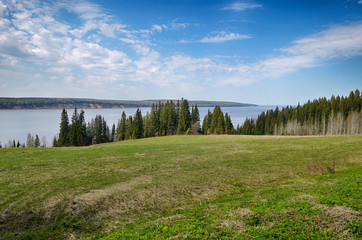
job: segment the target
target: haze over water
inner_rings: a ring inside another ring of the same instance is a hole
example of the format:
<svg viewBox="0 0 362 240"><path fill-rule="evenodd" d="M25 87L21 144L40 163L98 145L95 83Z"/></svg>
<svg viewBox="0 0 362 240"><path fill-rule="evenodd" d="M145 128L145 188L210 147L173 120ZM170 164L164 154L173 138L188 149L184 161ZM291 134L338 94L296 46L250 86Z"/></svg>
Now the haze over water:
<svg viewBox="0 0 362 240"><path fill-rule="evenodd" d="M0 110L0 142L3 147L11 140L20 141L21 144L26 142L27 134L29 133L35 137L36 133L41 139L44 135L47 140L47 146L51 146L52 140L59 132L61 109L48 109L44 110ZM228 113L231 117L232 122L235 128L239 125L242 125L246 118L255 118L262 112L277 107L268 105L268 106L236 107L222 107L223 114ZM122 111L125 111L127 117L131 115L133 116L137 108L125 108L123 109L116 108L112 109L84 109L85 113L85 119L87 123L97 115L102 115L111 129L114 122L117 126L118 121L121 117ZM201 123L208 110L213 111L213 108L209 107L199 107L200 117L200 121ZM67 109L68 116L70 121L73 113L75 109ZM150 108L140 108L143 115L150 111Z"/></svg>

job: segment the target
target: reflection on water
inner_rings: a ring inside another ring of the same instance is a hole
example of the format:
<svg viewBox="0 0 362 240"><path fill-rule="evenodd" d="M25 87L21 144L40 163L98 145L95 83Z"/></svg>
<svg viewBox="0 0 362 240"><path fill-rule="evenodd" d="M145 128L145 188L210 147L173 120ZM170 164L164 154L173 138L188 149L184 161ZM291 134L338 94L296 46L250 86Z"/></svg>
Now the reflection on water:
<svg viewBox="0 0 362 240"><path fill-rule="evenodd" d="M61 109L50 109L48 110L0 110L0 141L3 147L10 140L20 141L20 143L25 143L28 132L35 137L36 133L41 138L45 136L50 147L53 138L59 131ZM229 114L233 123L236 129L237 124L242 125L246 118L255 118L263 111L275 108L277 106L254 106L250 107L223 107L222 111ZM85 114L86 122L88 122L97 115L102 115L105 119L111 129L113 123L117 124L123 110L127 116L132 115L136 112L136 108L126 108L124 109L85 109ZM201 123L208 110L212 111L214 108L204 107L199 107ZM67 109L69 120L73 114L74 109ZM140 108L144 116L151 108Z"/></svg>

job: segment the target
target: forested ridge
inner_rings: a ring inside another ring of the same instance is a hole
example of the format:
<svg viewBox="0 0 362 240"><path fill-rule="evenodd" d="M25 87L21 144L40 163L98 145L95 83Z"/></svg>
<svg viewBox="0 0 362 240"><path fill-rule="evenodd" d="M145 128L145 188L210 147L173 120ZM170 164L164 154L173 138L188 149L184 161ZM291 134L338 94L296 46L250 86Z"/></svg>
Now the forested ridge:
<svg viewBox="0 0 362 240"><path fill-rule="evenodd" d="M76 108L81 109L104 108L128 108L151 107L155 103L162 102L160 103L165 103L169 100L104 100L94 99L72 98L12 98L0 97L0 109L49 109ZM217 105L228 107L254 106L253 104L239 103L235 102L219 101L190 101L190 103L194 105L196 104L200 107L213 107Z"/></svg>

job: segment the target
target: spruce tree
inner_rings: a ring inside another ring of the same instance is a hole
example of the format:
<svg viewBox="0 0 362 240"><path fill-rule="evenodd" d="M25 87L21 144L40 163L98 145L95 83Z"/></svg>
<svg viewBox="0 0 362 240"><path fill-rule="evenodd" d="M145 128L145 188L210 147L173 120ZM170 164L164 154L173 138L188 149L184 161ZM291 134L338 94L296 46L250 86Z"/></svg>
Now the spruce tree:
<svg viewBox="0 0 362 240"><path fill-rule="evenodd" d="M198 122L200 122L200 118L199 111L196 103L195 106L192 107L191 118L191 124Z"/></svg>
<svg viewBox="0 0 362 240"><path fill-rule="evenodd" d="M56 137L55 135L53 139L52 147L59 147L57 138Z"/></svg>
<svg viewBox="0 0 362 240"><path fill-rule="evenodd" d="M69 129L69 121L67 112L64 107L61 114L61 119L59 137L59 146L69 146L70 142Z"/></svg>
<svg viewBox="0 0 362 240"><path fill-rule="evenodd" d="M129 116L126 122L125 140L132 139L133 135L133 120L132 116Z"/></svg>
<svg viewBox="0 0 362 240"><path fill-rule="evenodd" d="M163 104L160 114L160 135L163 136L167 135L168 129L167 130L168 124L168 119L169 109L170 105L168 101L167 102L164 106Z"/></svg>
<svg viewBox="0 0 362 240"><path fill-rule="evenodd" d="M85 120L85 113L82 109L81 111L77 122L77 128L78 144L81 146L86 146L90 144L89 141L90 141L88 136L87 135L87 126Z"/></svg>
<svg viewBox="0 0 362 240"><path fill-rule="evenodd" d="M228 134L232 134L234 132L234 128L230 117L227 112L225 115L225 133Z"/></svg>
<svg viewBox="0 0 362 240"><path fill-rule="evenodd" d="M78 146L79 144L79 132L80 134L79 127L80 129L79 122L79 116L77 110L77 108L76 107L72 116L72 121L70 127L69 126L70 132L70 145L74 146Z"/></svg>
<svg viewBox="0 0 362 240"><path fill-rule="evenodd" d="M124 111L122 113L121 119L118 126L118 132L117 137L118 141L120 141L125 140L126 124L126 115Z"/></svg>
<svg viewBox="0 0 362 240"><path fill-rule="evenodd" d="M169 135L173 135L175 133L177 125L177 116L175 104L171 101L169 105L168 112L167 129L167 134Z"/></svg>
<svg viewBox="0 0 362 240"><path fill-rule="evenodd" d="M142 114L140 109L137 109L135 115L134 114L133 125L133 134L132 134L135 139L138 139L143 137L143 121Z"/></svg>
<svg viewBox="0 0 362 240"><path fill-rule="evenodd" d="M37 148L40 146L40 140L38 135L37 134L34 142L34 147Z"/></svg>
<svg viewBox="0 0 362 240"><path fill-rule="evenodd" d="M112 128L111 137L110 141L113 142L115 141L116 137L116 132L115 125L113 122Z"/></svg>
<svg viewBox="0 0 362 240"><path fill-rule="evenodd" d="M186 99L182 99L181 103L181 107L179 115L178 126L177 133L182 134L186 133L190 128L191 126L191 118L189 106L188 102Z"/></svg>

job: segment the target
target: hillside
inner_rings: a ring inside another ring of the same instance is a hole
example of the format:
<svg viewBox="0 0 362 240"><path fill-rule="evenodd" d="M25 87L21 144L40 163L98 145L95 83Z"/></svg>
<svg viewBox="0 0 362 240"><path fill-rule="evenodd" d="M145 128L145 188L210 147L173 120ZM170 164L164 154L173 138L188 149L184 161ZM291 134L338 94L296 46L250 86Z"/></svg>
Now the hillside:
<svg viewBox="0 0 362 240"><path fill-rule="evenodd" d="M246 136L212 135L208 136L177 136L132 140L88 147L50 148L0 149L0 235L0 239L69 239L73 238L110 239L191 239L270 238L357 239L362 237L361 214L362 136L300 137Z"/></svg>
<svg viewBox="0 0 362 240"><path fill-rule="evenodd" d="M105 108L130 108L147 107L151 107L153 103L157 103L159 102L164 103L168 100L140 100L136 101L126 100L104 100L92 99L70 98L10 98L0 97L0 109L59 109L66 108L71 109L76 107L80 109ZM223 107L240 107L255 106L254 104L220 101L188 101L193 105L197 104L200 107L214 107L215 105L219 105ZM178 100L174 100L175 103Z"/></svg>

